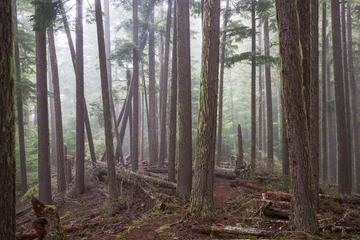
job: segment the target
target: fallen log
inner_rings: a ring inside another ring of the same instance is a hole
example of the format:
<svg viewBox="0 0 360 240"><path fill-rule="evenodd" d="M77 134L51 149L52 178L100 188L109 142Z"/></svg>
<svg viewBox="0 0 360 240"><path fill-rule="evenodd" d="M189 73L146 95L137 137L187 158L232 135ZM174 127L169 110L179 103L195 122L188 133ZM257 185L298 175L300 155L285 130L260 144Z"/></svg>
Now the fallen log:
<svg viewBox="0 0 360 240"><path fill-rule="evenodd" d="M252 199L251 202L255 208L256 207L271 206L275 208L284 209L290 209L290 202L286 201L267 200L257 199Z"/></svg>
<svg viewBox="0 0 360 240"><path fill-rule="evenodd" d="M210 228L208 227L193 227L192 230L194 232L218 237L223 236L237 238L240 236L238 235L249 236L247 235L262 237L271 237L273 234L273 232L268 230L263 229L251 228L244 228L229 226L211 226Z"/></svg>
<svg viewBox="0 0 360 240"><path fill-rule="evenodd" d="M290 203L292 196L292 194L284 192L278 192L270 191L266 191L266 193L269 197L273 197L280 200L281 201L289 201Z"/></svg>
<svg viewBox="0 0 360 240"><path fill-rule="evenodd" d="M256 185L246 181L242 180L237 180L230 183L231 188L232 187L241 187L239 186L251 189L257 191L262 192L266 191L264 189Z"/></svg>
<svg viewBox="0 0 360 240"><path fill-rule="evenodd" d="M32 208L32 205L28 205L30 206L27 206L17 212L16 215L17 218L22 216L29 212Z"/></svg>
<svg viewBox="0 0 360 240"><path fill-rule="evenodd" d="M31 229L31 230L24 232L20 232L16 233L16 239L19 240L31 240L36 239L39 237L35 229ZM76 231L81 230L86 227L89 227L85 224L72 224L70 225L64 225L63 227L63 231L67 233L70 233Z"/></svg>
<svg viewBox="0 0 360 240"><path fill-rule="evenodd" d="M167 173L168 171L168 169L166 168L154 168L150 167L148 168L144 168L144 171L154 173Z"/></svg>
<svg viewBox="0 0 360 240"><path fill-rule="evenodd" d="M261 209L262 214L267 217L276 219L280 219L287 220L289 219L291 214L290 211L285 210L277 208L272 207L270 201L269 205L266 206L262 208Z"/></svg>
<svg viewBox="0 0 360 240"><path fill-rule="evenodd" d="M222 178L232 180L236 179L237 176L233 173L216 172L215 172L215 177L220 178Z"/></svg>

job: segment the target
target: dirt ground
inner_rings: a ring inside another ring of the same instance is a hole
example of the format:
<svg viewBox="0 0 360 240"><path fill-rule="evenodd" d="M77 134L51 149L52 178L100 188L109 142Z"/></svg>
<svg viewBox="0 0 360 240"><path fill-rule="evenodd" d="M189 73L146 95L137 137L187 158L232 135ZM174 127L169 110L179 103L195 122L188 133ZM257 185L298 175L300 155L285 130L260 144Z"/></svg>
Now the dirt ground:
<svg viewBox="0 0 360 240"><path fill-rule="evenodd" d="M302 232L292 232L287 217L281 218L282 215L266 216L264 209L270 201L274 204L282 204L281 206L290 206L289 202L284 201L281 194L269 195L266 201L261 202L264 192L269 190L285 192L290 186L289 182L279 177L264 176L252 180L248 179L232 180L217 177L215 181L214 197L215 213L214 217L194 218L190 216L188 203L183 203L175 197L175 190L151 187L152 192L157 192L156 199L149 192L145 192L141 187L127 183L119 183L119 190L121 194L118 202L113 203L109 201L105 183L97 181L92 181L87 185L86 192L80 196L75 196L70 189L66 194L58 195L54 197L57 210L62 224L70 239L132 239L136 240L157 239L179 239L183 240L190 239L360 239L360 204L347 202L340 198L331 196L320 200L320 210L318 214L320 233L313 235L309 235ZM27 213L17 218L17 225L18 239L34 239L32 238L19 238L24 234L32 231L32 221L36 218L33 211L28 211ZM270 235L245 234L231 233L219 229L227 228L232 227L244 229L266 230ZM30 199L20 202L19 198L18 211L29 205ZM291 212L280 207L279 211L286 215ZM165 179L167 174L162 174Z"/></svg>

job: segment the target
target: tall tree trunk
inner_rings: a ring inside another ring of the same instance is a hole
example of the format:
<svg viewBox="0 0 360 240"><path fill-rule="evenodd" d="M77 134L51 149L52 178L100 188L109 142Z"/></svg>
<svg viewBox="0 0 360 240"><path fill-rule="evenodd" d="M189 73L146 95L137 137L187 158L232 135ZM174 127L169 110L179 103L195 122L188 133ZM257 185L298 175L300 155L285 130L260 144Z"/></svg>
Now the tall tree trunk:
<svg viewBox="0 0 360 240"><path fill-rule="evenodd" d="M176 17L177 13L176 2L174 5L174 19L173 34L172 65L171 87L170 110L169 131L168 164L168 180L174 182L175 182L176 172L175 167L176 169L176 139L177 117L177 105L178 101L177 96L177 57L177 38L176 34L177 30L177 19ZM150 137L149 140L150 142Z"/></svg>
<svg viewBox="0 0 360 240"><path fill-rule="evenodd" d="M226 47L226 41L227 37L226 32L225 33L228 23L230 6L229 5L229 0L226 0L226 6L224 15L223 26L223 30L224 32L222 36L221 44L220 73L220 77L219 82L220 80L219 91L219 105L218 126L218 133L217 137L218 137L217 145L216 166L220 166L221 162L222 148L222 127L223 105L223 99L224 71L225 67Z"/></svg>
<svg viewBox="0 0 360 240"><path fill-rule="evenodd" d="M0 2L0 20L1 24L0 31L0 54L1 58L0 71L0 127L1 131L0 148L0 191L3 196L0 202L0 239L15 239L16 222L15 217L16 206L15 187L15 176L16 172L15 155L15 111L14 107L15 103L14 84L13 51L13 37L12 0L5 0ZM46 83L46 67L45 69L45 85Z"/></svg>
<svg viewBox="0 0 360 240"><path fill-rule="evenodd" d="M25 144L24 135L24 121L23 112L22 93L20 88L17 88L16 91L17 118L18 126L19 143L20 159L20 165L21 187L22 193L26 193L28 189L27 181L26 160ZM21 81L21 70L20 61L19 42L17 37L18 33L17 17L17 13L16 0L13 0L13 14L15 31L16 31L14 42L14 55L15 59L16 81L19 85Z"/></svg>
<svg viewBox="0 0 360 240"><path fill-rule="evenodd" d="M268 62L265 66L266 89L266 93L267 113L267 168L270 173L272 173L274 168L273 139L273 126L272 105L272 99L271 78L271 72L270 65ZM265 56L270 57L270 53L269 32L269 23L267 18L264 23L264 44Z"/></svg>
<svg viewBox="0 0 360 240"><path fill-rule="evenodd" d="M279 147L279 155L282 155L283 144L282 131L283 130L282 127L283 127L282 122L282 108L281 91L281 87L279 87L277 91L277 96L278 114L278 129Z"/></svg>
<svg viewBox="0 0 360 240"><path fill-rule="evenodd" d="M312 165L312 169L314 190L314 199L317 209L318 207L319 178L319 150L320 146L319 139L319 53L318 40L319 36L318 32L319 18L319 5L318 0L312 0L310 5L311 15L311 37L310 48L311 68L310 97L311 95L310 112L310 157Z"/></svg>
<svg viewBox="0 0 360 240"><path fill-rule="evenodd" d="M199 110L196 147L196 157L194 173L194 184L191 199L191 213L195 216L210 216L214 214L214 203L213 196L214 174L215 153L216 139L216 125L217 103L219 59L220 14L220 0L205 0L204 5L202 61L200 87Z"/></svg>
<svg viewBox="0 0 360 240"><path fill-rule="evenodd" d="M286 124L286 114L284 104L284 94L282 90L281 93L281 125L282 133L281 131L282 137L282 172L285 177L289 176L290 172L290 167L288 143L288 134ZM283 78L281 78L281 86L283 86Z"/></svg>
<svg viewBox="0 0 360 240"><path fill-rule="evenodd" d="M179 124L178 132L179 136L178 151L178 168L177 191L177 195L182 199L187 199L190 197L192 182L192 135L191 92L191 71L190 60L191 62L190 53L190 34L189 11L189 0L185 0L181 1L177 1L177 20L179 24L177 30L177 39L178 43L177 47L178 65L178 88L179 100L178 104Z"/></svg>
<svg viewBox="0 0 360 240"><path fill-rule="evenodd" d="M313 199L311 167L311 161L309 158L309 131L307 122L305 98L306 93L301 94L304 86L303 73L308 70L306 65L302 65L301 56L300 36L297 7L296 0L276 0L276 11L279 30L279 40L281 60L282 65L281 68L283 79L284 106L286 110L286 117L289 145L289 157L292 161L293 208L293 217L292 221L296 230L308 232L312 233L318 231L318 227L315 207Z"/></svg>
<svg viewBox="0 0 360 240"><path fill-rule="evenodd" d="M332 16L332 30L333 52L335 92L336 121L337 152L338 174L339 192L344 193L351 193L351 161L348 156L348 149L346 127L346 112L344 107L345 103L343 73L342 51L341 44L340 12L339 5L339 0L331 0Z"/></svg>
<svg viewBox="0 0 360 240"><path fill-rule="evenodd" d="M259 65L259 124L258 131L259 129L258 137L259 135L258 142L258 147L260 158L262 157L263 143L263 81L264 83L263 74L263 65ZM262 27L260 27L258 37L258 47L260 50L260 54L262 53L262 49L261 51L262 45Z"/></svg>
<svg viewBox="0 0 360 240"><path fill-rule="evenodd" d="M347 15L348 40L348 48L349 66L349 70L350 74L349 83L351 98L351 105L352 131L352 139L354 156L355 166L355 182L356 184L355 189L357 193L360 193L360 158L359 141L358 124L357 101L357 91L355 79L354 68L353 52L352 31L352 10L351 5L349 2L347 5L348 12Z"/></svg>
<svg viewBox="0 0 360 240"><path fill-rule="evenodd" d="M47 75L46 42L46 38L45 29L39 27L36 32L36 68L37 90L37 113L38 135L38 171L39 193L39 200L45 204L52 204L51 179L50 160L49 137L48 108L47 81ZM35 14L39 14L42 10L43 11L41 3L35 6Z"/></svg>
<svg viewBox="0 0 360 240"><path fill-rule="evenodd" d="M240 169L242 167L243 163L243 144L242 137L241 126L242 125L238 124L237 129L238 148L238 153L236 165L236 170Z"/></svg>
<svg viewBox="0 0 360 240"><path fill-rule="evenodd" d="M132 167L132 171L138 171L138 151L139 141L138 137L139 129L139 113L138 109L139 103L138 105L139 99L139 63L138 40L138 0L133 0L133 42L134 46L133 51L133 80L134 84L133 105L133 109L132 113L133 117L132 126L132 143L131 147L132 147L131 153Z"/></svg>
<svg viewBox="0 0 360 240"><path fill-rule="evenodd" d="M53 95L48 97L49 103L50 116L51 134L51 163L52 167L56 168L57 162L57 158L56 151L57 153L56 146L56 136L55 117L55 107ZM52 71L50 65L48 68L47 74L48 72L48 84L49 92L52 93L54 93L53 92ZM50 63L50 55L48 58L48 62ZM50 48L49 51L50 53Z"/></svg>
<svg viewBox="0 0 360 240"><path fill-rule="evenodd" d="M161 125L160 150L159 167L163 167L164 166L164 162L166 155L166 118L167 100L167 96L168 76L169 54L170 39L171 21L172 0L168 0L168 5L166 25L165 46L165 51L163 73L162 71L163 77L163 83L161 91L162 92L161 97L161 103L162 101L161 110Z"/></svg>
<svg viewBox="0 0 360 240"><path fill-rule="evenodd" d="M322 112L321 110L322 118L322 122L321 120L322 128L322 148L321 146L322 154L322 165L323 163L322 169L323 173L322 178L323 183L329 182L328 181L328 166L327 143L327 131L326 127L327 123L328 120L326 116L327 111L327 98L326 89L327 85L326 81L327 81L326 77L327 77L326 71L327 63L327 58L326 35L326 30L327 26L326 13L327 3L323 1L322 12Z"/></svg>
<svg viewBox="0 0 360 240"><path fill-rule="evenodd" d="M70 30L65 12L64 6L62 1L58 0L58 3L61 11L62 17L62 19L67 38L72 61L75 74L75 76L77 72L76 69L76 57L74 45L72 39ZM88 140L90 153L92 162L96 162L96 157L95 150L93 142L91 127L89 117L88 111L86 103L86 101L84 98L85 120L85 126Z"/></svg>
<svg viewBox="0 0 360 240"><path fill-rule="evenodd" d="M151 26L149 30L149 126L148 130L149 138L149 143L150 165L154 165L157 161L158 157L157 156L157 149L156 126L156 98L155 93L156 95L155 84L155 35L154 26ZM154 24L154 12L152 12L150 20L151 24Z"/></svg>
<svg viewBox="0 0 360 240"><path fill-rule="evenodd" d="M76 6L76 167L75 186L75 190L76 194L81 194L85 191L85 187L84 164L85 146L84 141L84 123L85 119L84 114L84 66L83 43L83 0L78 0Z"/></svg>
<svg viewBox="0 0 360 240"><path fill-rule="evenodd" d="M65 172L64 157L63 144L64 146L63 135L62 120L61 101L59 80L57 59L55 46L55 42L53 28L49 26L47 33L48 33L49 49L50 58L51 64L52 82L54 90L54 104L55 116L56 138L56 148L57 170L57 187L59 193L64 192L66 189Z"/></svg>
<svg viewBox="0 0 360 240"><path fill-rule="evenodd" d="M256 7L255 0L252 0L251 20L252 24L252 47L251 52L252 50L251 71L251 175L254 176L255 172L255 167L256 167L255 163L256 155L256 60L255 56L256 46L256 30L255 9Z"/></svg>
<svg viewBox="0 0 360 240"><path fill-rule="evenodd" d="M103 24L102 15L101 4L100 0L95 0L95 13L97 29L97 35L99 55L99 60L101 79L102 98L103 104L103 112L104 120L105 136L106 152L109 180L109 192L112 199L116 199L118 194L117 193L117 188L115 172L115 164L113 144L112 124L111 115L111 107L110 100L108 76L107 68L105 44ZM115 122L114 124L116 125L116 118L114 118Z"/></svg>

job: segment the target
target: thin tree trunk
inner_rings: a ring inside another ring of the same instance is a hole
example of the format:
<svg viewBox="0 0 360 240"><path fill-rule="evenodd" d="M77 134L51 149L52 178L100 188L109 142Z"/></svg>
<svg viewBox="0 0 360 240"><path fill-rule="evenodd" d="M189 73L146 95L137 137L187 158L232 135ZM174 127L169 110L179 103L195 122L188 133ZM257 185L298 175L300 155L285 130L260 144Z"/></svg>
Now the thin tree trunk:
<svg viewBox="0 0 360 240"><path fill-rule="evenodd" d="M243 165L244 164L243 161L243 145L241 129L241 125L239 124L238 123L237 130L238 147L238 153L236 165L236 170L240 169Z"/></svg>
<svg viewBox="0 0 360 240"><path fill-rule="evenodd" d="M61 101L59 80L57 59L55 46L55 42L53 28L49 26L48 30L49 52L50 56L52 77L52 82L54 90L54 103L55 101L54 108L55 112L56 142L56 148L57 170L57 187L59 193L66 191L65 170L64 162L63 139L62 116L61 105Z"/></svg>
<svg viewBox="0 0 360 240"><path fill-rule="evenodd" d="M177 95L177 38L176 34L177 30L177 19L176 17L177 13L176 2L174 5L174 19L173 34L172 65L171 88L170 113L169 130L168 164L168 180L175 183L176 172L175 167L176 169L176 139L177 117L177 102L178 104Z"/></svg>
<svg viewBox="0 0 360 240"><path fill-rule="evenodd" d="M84 132L85 111L84 110L84 71L83 38L83 0L78 0L76 6L76 165L75 186L75 190L76 194L81 194L85 191L84 160L85 155Z"/></svg>
<svg viewBox="0 0 360 240"><path fill-rule="evenodd" d="M290 172L289 150L288 147L288 134L286 124L286 114L284 104L284 94L282 90L281 93L281 117L282 119L281 123L282 133L281 131L282 137L282 172L285 177L289 176ZM281 79L281 85L283 85L283 79ZM283 89L282 86L281 89Z"/></svg>
<svg viewBox="0 0 360 240"><path fill-rule="evenodd" d="M26 193L28 189L27 181L26 160L26 155L24 135L24 129L23 102L21 89L17 87L16 92L17 115L18 129L19 140L20 162L20 166L21 186L22 193ZM15 31L16 31L14 42L14 55L15 59L16 81L19 85L21 81L20 51L19 53L19 42L16 36L18 35L17 14L16 0L13 0L13 14Z"/></svg>
<svg viewBox="0 0 360 240"><path fill-rule="evenodd" d="M282 124L282 108L281 91L281 87L279 87L277 91L277 95L278 113L278 125L279 149L279 155L282 155L283 143L282 130L283 125Z"/></svg>
<svg viewBox="0 0 360 240"><path fill-rule="evenodd" d="M51 163L52 167L56 168L57 162L57 158L56 151L57 153L56 146L56 136L55 117L55 107L54 100L53 96L49 96L49 107L51 131ZM50 65L48 68L47 74L48 72L48 84L49 92L53 94L53 89L52 74L52 70ZM50 63L50 55L48 58L48 62Z"/></svg>
<svg viewBox="0 0 360 240"><path fill-rule="evenodd" d="M348 49L349 63L350 79L349 83L351 98L351 106L352 128L352 139L354 156L355 166L355 182L356 184L355 189L357 193L360 193L360 154L359 143L358 124L357 101L357 91L355 79L354 68L353 52L352 31L352 11L351 4L347 2L347 7L348 11L347 16L348 40Z"/></svg>
<svg viewBox="0 0 360 240"><path fill-rule="evenodd" d="M271 78L271 73L270 64L265 64L266 89L266 93L267 113L267 168L270 173L272 173L274 169L273 142L273 126L272 105L272 99ZM270 53L269 32L269 23L267 18L264 23L264 44L265 56L270 57Z"/></svg>
<svg viewBox="0 0 360 240"><path fill-rule="evenodd" d="M106 147L107 163L109 183L109 191L111 198L115 200L118 194L117 191L117 186L115 172L115 164L114 153L112 128L111 111L111 103L109 89L109 79L107 75L108 73L106 58L105 42L102 15L101 4L100 0L95 0L95 13L97 29L97 35L99 56L99 60L101 79L102 98L103 104L103 111L105 134L105 141ZM116 117L114 117L114 123L116 126Z"/></svg>
<svg viewBox="0 0 360 240"><path fill-rule="evenodd" d="M255 173L256 145L256 78L256 60L255 56L256 46L256 35L255 6L256 8L255 0L252 0L252 9L251 13L252 23L252 55L251 66L252 64L251 73L251 174L253 177Z"/></svg>
<svg viewBox="0 0 360 240"><path fill-rule="evenodd" d="M166 120L167 98L168 93L167 95L168 89L167 91L168 83L168 76L169 54L170 40L171 20L172 0L168 0L168 5L166 25L165 46L165 51L163 73L162 71L163 79L163 83L161 91L162 92L161 97L161 103L162 101L161 110L161 125L160 150L159 167L163 167L166 154Z"/></svg>
<svg viewBox="0 0 360 240"><path fill-rule="evenodd" d="M218 137L217 145L216 166L220 166L221 162L222 150L222 127L223 105L223 99L224 71L225 67L226 47L226 41L227 37L226 32L225 33L227 27L229 15L230 6L229 5L229 0L226 0L226 6L224 15L223 28L224 33L223 33L221 42L220 73L220 77L219 82L220 80L219 89L219 105L218 126L218 133L217 137Z"/></svg>
<svg viewBox="0 0 360 240"><path fill-rule="evenodd" d="M260 158L262 157L263 143L263 80L263 65L259 65L259 126L258 131L259 129L258 137L259 135L258 142L258 147ZM260 50L260 55L262 52L261 50L262 46L262 33L261 28L260 26L258 37L258 43Z"/></svg>

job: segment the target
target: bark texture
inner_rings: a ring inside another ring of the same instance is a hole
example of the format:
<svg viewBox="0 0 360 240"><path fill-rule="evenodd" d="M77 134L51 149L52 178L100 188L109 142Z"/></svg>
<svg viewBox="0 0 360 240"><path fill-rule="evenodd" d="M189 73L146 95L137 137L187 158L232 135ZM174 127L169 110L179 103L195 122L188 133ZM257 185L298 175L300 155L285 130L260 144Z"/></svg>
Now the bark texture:
<svg viewBox="0 0 360 240"><path fill-rule="evenodd" d="M252 0L251 20L252 24L252 45L251 50L252 54L251 63L251 175L254 177L256 164L255 165L256 153L256 60L255 56L256 46L256 30L255 9L256 7L255 0Z"/></svg>

